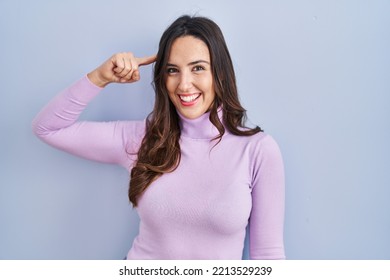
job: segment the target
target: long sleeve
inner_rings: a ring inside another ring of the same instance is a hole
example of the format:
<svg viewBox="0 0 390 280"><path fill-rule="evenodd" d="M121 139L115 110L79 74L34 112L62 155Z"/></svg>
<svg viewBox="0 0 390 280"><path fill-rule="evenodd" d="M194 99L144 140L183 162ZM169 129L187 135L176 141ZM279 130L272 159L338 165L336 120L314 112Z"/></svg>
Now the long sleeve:
<svg viewBox="0 0 390 280"><path fill-rule="evenodd" d="M252 198L252 209L249 224L250 234L249 238L250 244L250 259L285 259L284 244L283 237L285 198L285 189L284 170L282 158L278 145L271 136L267 135L262 140L256 147L256 151L253 153Z"/></svg>
<svg viewBox="0 0 390 280"><path fill-rule="evenodd" d="M145 122L141 121L92 122L84 121L77 121L80 115L89 103L102 89L90 82L86 76L81 79L57 95L50 103L46 105L33 121L33 132L43 141L52 146L78 156L88 159L101 162L119 164L129 170L134 160L141 140L144 132Z"/></svg>

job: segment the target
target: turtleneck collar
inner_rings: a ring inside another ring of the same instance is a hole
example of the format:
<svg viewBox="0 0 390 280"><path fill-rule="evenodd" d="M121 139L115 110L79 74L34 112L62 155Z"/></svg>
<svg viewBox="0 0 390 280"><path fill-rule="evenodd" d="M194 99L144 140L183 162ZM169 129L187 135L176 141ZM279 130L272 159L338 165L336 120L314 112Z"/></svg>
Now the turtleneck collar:
<svg viewBox="0 0 390 280"><path fill-rule="evenodd" d="M195 119L190 119L186 118L177 111L180 121L181 136L188 137L194 139L205 139L210 140L216 137L219 133L218 129L212 124L209 118L210 116L210 112L207 112ZM222 122L222 109L218 109L218 116Z"/></svg>

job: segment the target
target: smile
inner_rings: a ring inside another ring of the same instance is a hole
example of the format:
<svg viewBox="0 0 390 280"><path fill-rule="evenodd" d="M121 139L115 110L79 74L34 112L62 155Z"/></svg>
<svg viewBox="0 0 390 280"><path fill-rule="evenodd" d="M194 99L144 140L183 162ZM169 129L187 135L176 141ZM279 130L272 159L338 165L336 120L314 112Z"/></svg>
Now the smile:
<svg viewBox="0 0 390 280"><path fill-rule="evenodd" d="M187 95L179 95L179 97L182 101L187 102L191 102L198 98L200 95L200 93L195 93L197 94Z"/></svg>
<svg viewBox="0 0 390 280"><path fill-rule="evenodd" d="M199 93L194 93L196 94L186 95L179 95L179 97L183 104L184 103L191 103L195 101L201 94Z"/></svg>

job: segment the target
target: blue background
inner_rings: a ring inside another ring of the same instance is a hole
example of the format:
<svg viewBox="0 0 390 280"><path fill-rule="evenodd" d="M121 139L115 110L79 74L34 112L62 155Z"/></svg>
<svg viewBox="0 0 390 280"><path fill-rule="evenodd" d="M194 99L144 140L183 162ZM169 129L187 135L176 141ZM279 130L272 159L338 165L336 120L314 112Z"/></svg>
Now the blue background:
<svg viewBox="0 0 390 280"><path fill-rule="evenodd" d="M0 259L123 259L138 231L138 216L127 201L128 173L120 167L90 162L54 149L40 142L31 132L31 121L38 112L55 94L93 69L116 52L131 51L140 56L155 54L161 34L174 19L185 13L207 16L215 20L224 32L235 66L241 100L252 122L261 126L278 141L284 157L286 172L286 207L285 240L287 259L390 259L390 147L390 1L304 1L211 1L207 0L187 1L178 0L152 1L98 1L22 1L0 0L0 69L1 89L0 132ZM142 119L153 109L153 90L151 86L152 67L143 67L141 81L131 85L110 85L94 100L83 114L82 119L97 120Z"/></svg>

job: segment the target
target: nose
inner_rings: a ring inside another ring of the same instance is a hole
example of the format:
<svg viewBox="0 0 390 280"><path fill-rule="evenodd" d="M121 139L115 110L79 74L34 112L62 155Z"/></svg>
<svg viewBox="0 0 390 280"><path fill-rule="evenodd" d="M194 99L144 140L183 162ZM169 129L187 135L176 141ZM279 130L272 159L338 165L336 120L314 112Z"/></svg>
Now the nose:
<svg viewBox="0 0 390 280"><path fill-rule="evenodd" d="M180 79L178 87L179 91L184 92L188 92L192 87L192 77L191 73L186 72L188 71L182 71L180 75Z"/></svg>

